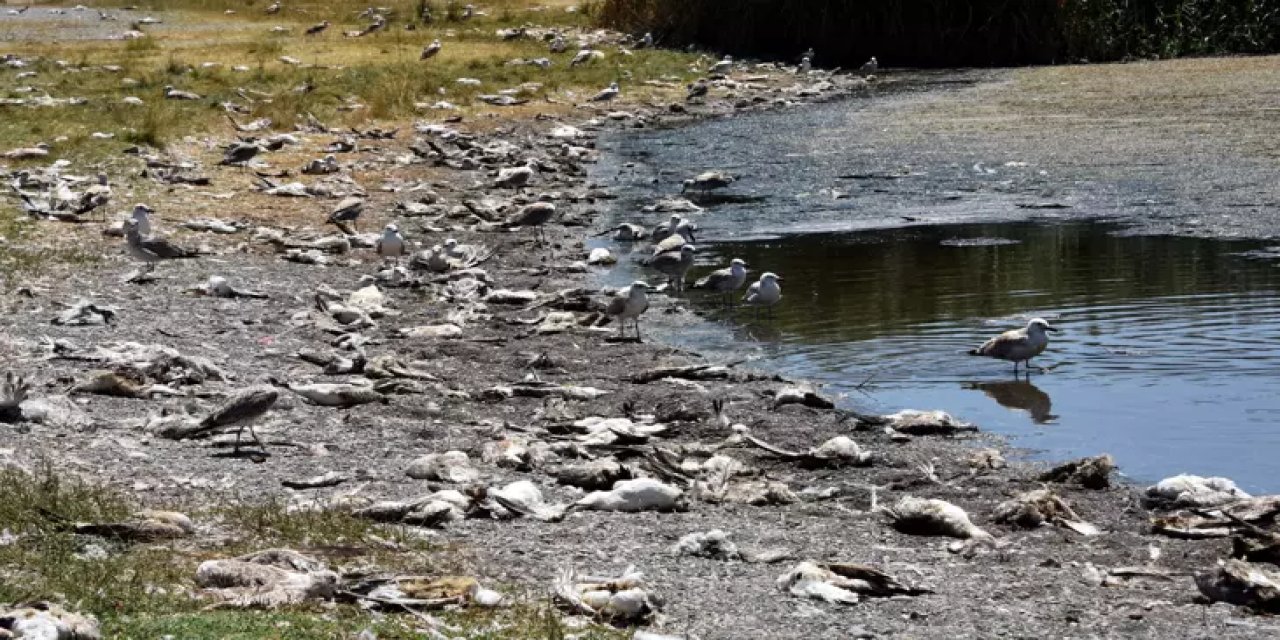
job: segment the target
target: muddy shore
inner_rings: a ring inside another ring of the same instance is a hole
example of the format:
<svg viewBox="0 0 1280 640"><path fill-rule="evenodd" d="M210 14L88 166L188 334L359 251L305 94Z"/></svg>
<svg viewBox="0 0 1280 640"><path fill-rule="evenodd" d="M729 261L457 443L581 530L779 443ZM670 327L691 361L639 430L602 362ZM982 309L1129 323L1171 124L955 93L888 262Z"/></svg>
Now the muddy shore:
<svg viewBox="0 0 1280 640"><path fill-rule="evenodd" d="M474 291L450 285L447 276L422 276L415 286L383 288L389 312L363 331L368 358L393 354L435 378L416 393L388 396L387 402L342 409L314 406L286 392L260 431L271 455L264 461L224 457L226 440L169 440L145 429L162 411L199 413L219 396L271 375L294 382L346 380L298 358L298 352L331 349L337 335L316 322L314 292L324 285L346 293L378 271L379 259L366 247L334 255L327 267L289 262L248 231L220 237L178 229L180 221L212 215L280 229L296 239L323 234L327 200L279 201L260 194L224 199L176 188L151 202L171 238L210 251L200 259L163 262L150 285L121 282L131 266L97 224L53 227L50 242L100 242L107 256L88 267L26 278L20 295L6 296L0 330L0 361L35 383L34 397L62 396L97 367L88 357L96 346L130 342L163 345L212 362L228 379L181 387L185 398L72 395L63 421L1 425L0 461L22 465L48 458L63 472L88 475L154 506L194 508L232 501L317 501L353 492L370 499L409 499L446 485L407 477L409 464L427 453L468 452L485 486L532 480L552 504L572 502L583 493L553 480L562 468L612 454L645 470L645 450L660 446L697 462L719 452L743 464L729 485L782 483L793 496L740 502L699 500L689 490L687 510L670 513L573 512L560 522L471 518L422 532L449 549L440 565L543 599L562 568L612 575L633 564L664 601L656 629L697 638L862 637L1256 637L1274 632L1275 625L1230 606L1204 604L1192 578L1229 554L1228 540L1179 540L1151 534L1150 512L1139 505L1136 488L1119 484L1100 491L1063 483L1048 485L1103 534L1087 537L1054 525L1027 529L993 522L996 505L1042 484L1043 465L1012 461L998 469L969 464L976 451L1003 444L979 434L910 436L887 433L882 424L827 408L777 403L776 392L796 384L734 365L725 379L630 381L636 372L707 363L659 343L611 342L613 325L539 334L537 328L550 310L588 318L605 298L593 292L581 303L576 292L593 287L598 267L581 268L583 239L610 204L608 191L585 183L581 163L560 157L565 143L588 148L599 131L615 126L677 126L699 116L666 114L666 105L614 105L610 110L541 120L457 123L475 149L513 142L514 151L490 154L476 169L456 170L431 161L398 164L415 135L367 143L350 159L368 196L362 230L397 220L408 238L429 247L450 236L490 257L478 265L492 280ZM865 599L854 606L794 598L774 585L778 576L801 559L869 564L932 594ZM905 496L944 499L962 508L997 541L958 555L947 548L952 539L901 534L873 505L890 506ZM757 439L798 452L843 434L874 454L870 465L812 469L731 439L739 423ZM565 426L585 418L649 415L669 430L648 443L582 446ZM679 537L721 528L743 551L785 550L788 558L776 563L690 558L669 551ZM537 198L555 202L560 223L548 225L549 247L534 243L526 230L491 230L476 208L499 217ZM490 172L525 155L543 158L548 167L523 191L492 189ZM507 396L499 390L533 381L608 391L592 401ZM51 325L67 304L82 298L119 308L111 325ZM792 82L776 76L700 115L730 115L735 108L772 108L772 89ZM268 295L267 299L229 300L188 293L213 274ZM410 217L394 208L419 181L427 183L443 206L426 217ZM249 177L208 163L217 192L248 193ZM294 491L280 483L330 472L351 478L336 488ZM539 452L514 463L485 460L485 448L507 450L518 441ZM690 315L678 300L658 294L646 316ZM447 323L461 329L448 337L405 337L404 329ZM861 82L844 76L817 96L851 93L865 100ZM561 123L582 129L582 137L552 138L548 133ZM331 136L306 135L305 151L315 155ZM1151 569L1138 577L1110 576L1119 566ZM534 293L533 298L487 296L497 290ZM212 157L204 140L184 151ZM650 226L668 214L652 213L642 219ZM216 537L215 521L202 534Z"/></svg>

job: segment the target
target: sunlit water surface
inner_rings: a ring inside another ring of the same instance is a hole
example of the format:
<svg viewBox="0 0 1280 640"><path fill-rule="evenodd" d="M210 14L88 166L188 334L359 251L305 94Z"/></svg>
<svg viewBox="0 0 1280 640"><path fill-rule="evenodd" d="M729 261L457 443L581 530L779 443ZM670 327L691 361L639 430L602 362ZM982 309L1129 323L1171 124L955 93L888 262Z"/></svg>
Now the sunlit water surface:
<svg viewBox="0 0 1280 640"><path fill-rule="evenodd" d="M1154 203L1143 195L1143 185L1063 178L1058 167L931 144L878 145L869 141L864 110L894 97L882 97L716 121L677 130L651 130L607 138L593 177L621 196L609 206L614 219L654 224L670 214L640 211L642 206L679 191L679 180L709 168L730 170L742 179L729 190L738 198L690 216L701 226L696 277L736 256L746 259L755 275L767 270L783 275L784 298L771 320L717 310L715 300L691 292L690 302L708 321L667 330L661 338L721 360L752 356L761 367L822 383L847 406L885 412L907 408L944 409L1050 459L1110 452L1130 478L1145 482L1181 472L1230 476L1252 491L1280 491L1275 462L1280 456L1280 262L1265 243L1130 235L1123 223L1159 216L1197 216L1194 206ZM1035 363L1049 370L1016 382L1009 364L966 355L979 341L1043 315L1063 330ZM636 265L632 254L603 278L612 285L657 276ZM924 74L902 91L935 91L936 78ZM1053 208L1069 191L1071 208ZM648 317L645 324L660 332L661 320Z"/></svg>

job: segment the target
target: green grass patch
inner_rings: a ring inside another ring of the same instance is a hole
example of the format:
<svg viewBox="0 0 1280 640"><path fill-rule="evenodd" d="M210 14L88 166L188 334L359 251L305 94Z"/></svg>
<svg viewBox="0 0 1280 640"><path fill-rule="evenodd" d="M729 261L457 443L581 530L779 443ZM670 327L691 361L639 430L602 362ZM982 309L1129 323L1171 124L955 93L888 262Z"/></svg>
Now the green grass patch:
<svg viewBox="0 0 1280 640"><path fill-rule="evenodd" d="M209 601L195 598L194 570L201 561L272 547L289 547L327 559L333 567L349 563L418 575L440 575L432 554L440 552L400 528L381 525L330 512L288 512L281 503L241 504L191 513L197 522L214 522L234 535L234 542L219 541L216 548L204 548L191 538L166 544L131 544L69 533L65 523L120 521L135 511L137 506L117 493L46 466L30 473L12 469L0 469L0 527L18 538L0 547L0 604L41 599L65 603L71 609L96 616L102 624L104 637L120 640L150 640L168 635L185 640L264 639L294 640L349 639L368 628L383 640L421 638L424 621L409 614L374 616L354 606L318 603L272 611L208 609ZM548 601L495 609L433 612L450 634L479 639L562 638L568 635ZM581 638L595 640L621 639L629 634L603 627L574 633Z"/></svg>

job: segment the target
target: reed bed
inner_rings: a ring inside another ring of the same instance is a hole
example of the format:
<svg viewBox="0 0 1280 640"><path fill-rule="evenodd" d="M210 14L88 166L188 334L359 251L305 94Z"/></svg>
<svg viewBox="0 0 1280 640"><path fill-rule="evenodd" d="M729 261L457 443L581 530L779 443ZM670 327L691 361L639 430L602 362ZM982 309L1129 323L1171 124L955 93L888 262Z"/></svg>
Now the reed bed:
<svg viewBox="0 0 1280 640"><path fill-rule="evenodd" d="M717 50L795 61L809 46L817 50L819 64L831 66L860 64L872 55L891 65L928 67L993 66L1235 53L1263 53L1280 51L1280 2L1263 0L965 0L849 2L845 0L601 0L594 15L604 25L635 32L649 31L670 47L695 44Z"/></svg>

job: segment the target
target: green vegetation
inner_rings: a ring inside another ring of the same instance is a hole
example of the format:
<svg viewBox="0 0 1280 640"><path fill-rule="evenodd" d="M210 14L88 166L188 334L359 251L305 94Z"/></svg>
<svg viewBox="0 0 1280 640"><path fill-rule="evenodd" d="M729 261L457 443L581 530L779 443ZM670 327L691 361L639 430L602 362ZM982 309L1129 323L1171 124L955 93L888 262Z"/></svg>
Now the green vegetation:
<svg viewBox="0 0 1280 640"><path fill-rule="evenodd" d="M618 79L632 95L647 96L661 92L642 81L662 77L684 80L691 56L668 51L644 50L625 57L610 50L605 60L571 68L568 63L576 51L550 55L544 41L530 37L502 41L496 30L529 24L560 28L589 26L589 19L582 11L566 12L560 2L539 10L526 0L510 0L488 5L488 14L460 23L444 17L461 13L461 3L431 2L436 20L409 31L403 27L417 15L417 2L391 2L392 17L386 30L358 38L344 37L341 32L369 24L357 14L369 5L352 1L292 3L280 15L268 16L261 11L268 3L237 0L181 0L143 5L133 15L163 7L165 24L144 38L123 41L85 40L55 42L22 38L0 44L0 52L41 58L27 83L55 98L82 97L86 104L45 107L0 107L0 149L48 142L60 158L102 163L117 154L122 142L163 147L184 136L229 131L224 106L232 102L246 109L237 119L272 118L274 129L289 130L299 116L309 113L334 126L368 126L446 114L427 107L443 99L468 112L495 109L475 100L476 95L518 88L531 104L495 112L514 115L567 109L576 101L565 94L588 95ZM165 101L162 91L169 85L201 95L200 101ZM321 18L333 20L334 26L318 37L303 37L302 30ZM445 43L442 53L428 61L418 60L422 47L438 37ZM551 58L552 68L508 64L512 59ZM57 64L59 60L87 69L69 74ZM477 88L456 83L462 76L481 80ZM125 97L141 98L143 106L123 104ZM290 29L285 34L268 31L275 24ZM93 138L95 132L114 134L114 139ZM109 28L123 31L128 25L119 21ZM0 69L0 79L16 73Z"/></svg>
<svg viewBox="0 0 1280 640"><path fill-rule="evenodd" d="M448 560L436 557L433 549L399 529L332 513L288 513L279 504L235 505L208 512L191 512L197 522L215 522L233 537L231 543L221 539L215 549L201 547L198 540L182 540L167 544L127 544L119 541L76 535L67 530L67 522L106 522L124 520L137 506L114 492L46 467L32 473L0 468L0 529L18 538L0 546L0 604L42 599L63 602L73 610L94 615L102 622L104 637L120 640L152 640L167 634L186 640L258 639L269 638L282 640L349 639L368 628L385 640L420 638L423 620L407 614L375 618L353 606L300 606L274 611L236 610L207 610L208 601L193 598L195 568L201 561L276 546L287 546L325 558L335 566L349 562L421 575L436 575ZM439 612L437 618L467 637L500 640L520 638L562 638L565 634L556 612L545 602L492 610ZM622 637L608 629L597 629L583 637L603 640Z"/></svg>
<svg viewBox="0 0 1280 640"><path fill-rule="evenodd" d="M1263 0L1034 0L1019 2L1000 0L944 0L936 2L850 2L840 0L604 0L598 11L604 25L637 32L650 31L668 46L693 43L719 50L795 59L807 48L814 47L823 66L858 66L872 54L895 66L979 66L1030 64L1090 60L1095 61L1224 53L1259 53L1280 51L1280 4Z"/></svg>

